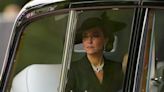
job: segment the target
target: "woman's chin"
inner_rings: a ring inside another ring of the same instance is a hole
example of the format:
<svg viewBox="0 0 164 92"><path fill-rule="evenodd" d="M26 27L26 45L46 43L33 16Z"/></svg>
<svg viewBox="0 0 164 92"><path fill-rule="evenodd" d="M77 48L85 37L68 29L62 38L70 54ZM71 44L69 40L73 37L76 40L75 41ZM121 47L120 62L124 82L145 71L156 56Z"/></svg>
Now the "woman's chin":
<svg viewBox="0 0 164 92"><path fill-rule="evenodd" d="M86 51L87 54L92 54L94 53L90 51Z"/></svg>
<svg viewBox="0 0 164 92"><path fill-rule="evenodd" d="M93 55L96 54L96 51L87 51L86 53L89 55Z"/></svg>

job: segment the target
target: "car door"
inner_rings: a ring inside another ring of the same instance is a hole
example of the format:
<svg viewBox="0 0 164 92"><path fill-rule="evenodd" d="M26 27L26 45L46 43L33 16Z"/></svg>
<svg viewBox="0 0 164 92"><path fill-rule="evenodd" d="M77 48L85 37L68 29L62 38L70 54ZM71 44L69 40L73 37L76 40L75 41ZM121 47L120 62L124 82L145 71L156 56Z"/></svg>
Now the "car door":
<svg viewBox="0 0 164 92"><path fill-rule="evenodd" d="M122 22L125 26L120 30L115 32L113 41L112 48L108 51L104 51L104 55L106 58L118 63L122 65L123 61L125 65L123 69L119 70L123 72L123 79L121 79L121 87L116 91L131 92L138 92L140 91L135 89L138 88L141 75L138 69L142 64L139 58L142 54L141 47L145 46L142 41L143 35L144 30L142 30L144 23L144 16L147 15L147 9L140 7L138 0L124 1L117 1L113 0L109 1L95 1L71 2L61 2L55 3L53 2L45 4L43 3L37 4L33 6L28 7L21 13L16 22L14 28L12 36L10 40L10 45L5 66L2 76L1 88L2 92L55 92L64 92L67 81L67 75L70 68L71 62L75 61L84 56L85 51L83 49L81 44L75 44L76 37L79 36L77 30L84 20L90 17L101 17L105 12L106 16L104 20L112 19L111 20ZM89 90L84 88L83 91L91 92Z"/></svg>
<svg viewBox="0 0 164 92"><path fill-rule="evenodd" d="M163 80L164 72L163 67L164 69L163 62L163 41L163 23L164 23L162 19L163 19L163 1L159 1L155 3L152 2L154 1L146 0L143 3L147 10L147 14L145 18L145 27L142 29L145 30L145 38L142 39L145 40L145 45L143 45L143 51L141 60L142 62L139 70L141 75L139 90L143 92L163 92L164 90Z"/></svg>

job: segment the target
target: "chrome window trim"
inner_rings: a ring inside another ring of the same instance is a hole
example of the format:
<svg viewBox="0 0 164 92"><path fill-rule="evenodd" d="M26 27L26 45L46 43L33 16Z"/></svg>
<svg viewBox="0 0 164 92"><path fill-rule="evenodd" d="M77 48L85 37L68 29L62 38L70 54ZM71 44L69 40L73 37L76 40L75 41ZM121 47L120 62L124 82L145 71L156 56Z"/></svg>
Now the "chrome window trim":
<svg viewBox="0 0 164 92"><path fill-rule="evenodd" d="M67 24L66 35L64 47L63 53L62 64L63 64L62 66L62 70L60 80L59 88L59 92L64 92L63 88L64 88L66 83L64 82L66 82L67 72L70 65L72 53L69 52L72 52L74 41L74 39L73 39L75 35L75 31L74 31L76 27L77 19L76 11L72 10L71 10L69 14L69 16Z"/></svg>
<svg viewBox="0 0 164 92"><path fill-rule="evenodd" d="M142 39L143 41L143 39L145 28L147 18L148 14L148 7L145 12L146 12L144 18L142 30L141 36L139 49L138 54L136 66L135 74L134 78L134 82L133 85L134 83L133 88L133 92L136 92L136 87L137 83L136 85L137 81L137 77L139 68L139 65L140 61L139 63L140 59L140 54L141 56L140 52L141 54L141 50L143 42Z"/></svg>

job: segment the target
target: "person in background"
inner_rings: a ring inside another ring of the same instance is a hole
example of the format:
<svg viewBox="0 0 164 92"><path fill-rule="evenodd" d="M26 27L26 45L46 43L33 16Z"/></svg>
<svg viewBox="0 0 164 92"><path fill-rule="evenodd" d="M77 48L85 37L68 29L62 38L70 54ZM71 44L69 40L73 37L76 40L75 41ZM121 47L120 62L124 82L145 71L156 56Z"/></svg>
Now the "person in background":
<svg viewBox="0 0 164 92"><path fill-rule="evenodd" d="M4 10L3 11L3 15L2 13L3 19L6 21L10 21L8 22L13 21L14 21L20 10L21 9L19 5L15 4L11 4L7 6L6 6Z"/></svg>

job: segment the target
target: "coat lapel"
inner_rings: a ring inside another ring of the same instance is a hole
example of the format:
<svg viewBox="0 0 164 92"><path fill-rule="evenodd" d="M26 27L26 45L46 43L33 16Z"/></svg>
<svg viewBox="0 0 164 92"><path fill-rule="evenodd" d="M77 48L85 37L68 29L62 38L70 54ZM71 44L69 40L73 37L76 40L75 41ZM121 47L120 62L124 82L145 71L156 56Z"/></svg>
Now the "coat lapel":
<svg viewBox="0 0 164 92"><path fill-rule="evenodd" d="M101 85L97 77L96 76L96 75L93 69L92 68L92 67L88 59L85 57L84 62L83 60L84 64L86 73L88 77L89 83L93 83L90 85L94 85L93 84L97 87L99 87Z"/></svg>

